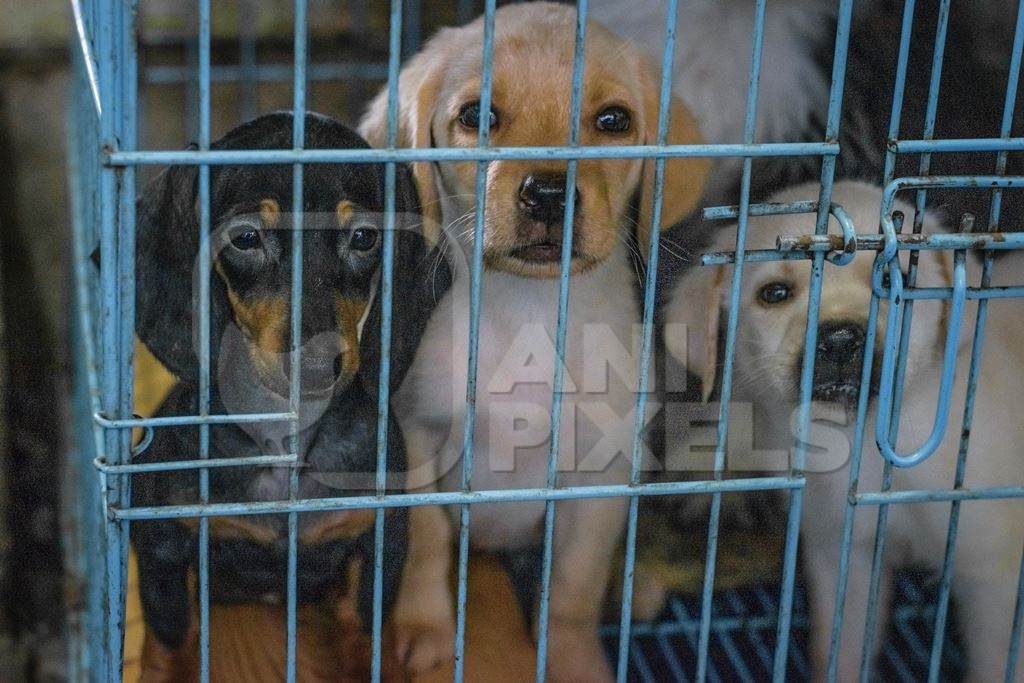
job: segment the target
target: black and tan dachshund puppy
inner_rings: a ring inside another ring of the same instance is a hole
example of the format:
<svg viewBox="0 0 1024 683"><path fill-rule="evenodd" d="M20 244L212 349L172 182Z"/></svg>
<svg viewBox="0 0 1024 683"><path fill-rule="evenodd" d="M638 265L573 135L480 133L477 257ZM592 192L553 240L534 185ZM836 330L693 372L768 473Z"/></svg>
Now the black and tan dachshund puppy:
<svg viewBox="0 0 1024 683"><path fill-rule="evenodd" d="M213 425L209 429L209 458L228 458L296 452L300 462L298 492L302 499L372 493L377 452L377 372L380 365L380 321L379 288L384 220L384 164L310 164L303 166L303 207L292 206L292 165L211 166L210 173L210 410L212 414L287 412L291 361L291 294L294 216L302 210L302 275L299 434L295 443L286 424ZM193 415L199 413L199 192L197 167L169 167L149 185L137 206L137 332L142 341L180 380L158 415ZM197 518L133 523L130 537L138 556L140 594L146 625L170 652L180 651L195 624L193 581L198 555ZM348 572L359 564L355 602L366 626L372 605L373 509L303 513L298 515L298 602L303 604L340 598L349 582ZM210 594L213 602L284 602L286 595L287 515L210 517ZM426 273L434 274L420 230L416 193L406 168L397 167L391 385L400 383L430 312L438 283L426 284ZM219 467L209 470L209 500L214 503L286 500L289 496L289 467ZM197 470L135 474L132 502L136 507L200 502ZM242 125L211 146L217 150L286 149L292 146L292 114L274 113ZM157 427L154 440L135 462L179 461L200 458L199 427ZM407 510L395 509L385 515L384 609L394 596L405 554ZM360 136L328 118L310 113L305 120L305 148L367 148ZM406 455L396 421L388 423L388 489L400 490Z"/></svg>

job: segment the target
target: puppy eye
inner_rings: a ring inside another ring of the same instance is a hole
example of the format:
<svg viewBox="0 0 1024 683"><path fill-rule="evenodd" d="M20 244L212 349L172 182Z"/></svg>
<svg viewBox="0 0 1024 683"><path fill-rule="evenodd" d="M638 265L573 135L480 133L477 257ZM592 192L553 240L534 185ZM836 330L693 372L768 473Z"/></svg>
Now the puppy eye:
<svg viewBox="0 0 1024 683"><path fill-rule="evenodd" d="M630 115L624 108L617 106L610 106L600 111L595 118L595 125L597 129L602 131L619 133L628 131L631 124L631 119Z"/></svg>
<svg viewBox="0 0 1024 683"><path fill-rule="evenodd" d="M371 227L361 227L356 229L351 233L350 242L350 248L356 251L364 252L369 251L375 247L378 241L378 231Z"/></svg>
<svg viewBox="0 0 1024 683"><path fill-rule="evenodd" d="M780 303L789 299L792 295L792 290L786 283L771 283L761 288L759 295L760 300L766 304L772 305Z"/></svg>
<svg viewBox="0 0 1024 683"><path fill-rule="evenodd" d="M480 125L480 105L479 101L473 101L463 105L459 112L457 119L462 126L472 129L478 129ZM497 116L493 109L489 112L489 128L494 128L497 124Z"/></svg>
<svg viewBox="0 0 1024 683"><path fill-rule="evenodd" d="M259 248L262 244L262 240L260 236L259 231L253 228L246 228L232 235L231 242L232 246L241 251L247 251Z"/></svg>

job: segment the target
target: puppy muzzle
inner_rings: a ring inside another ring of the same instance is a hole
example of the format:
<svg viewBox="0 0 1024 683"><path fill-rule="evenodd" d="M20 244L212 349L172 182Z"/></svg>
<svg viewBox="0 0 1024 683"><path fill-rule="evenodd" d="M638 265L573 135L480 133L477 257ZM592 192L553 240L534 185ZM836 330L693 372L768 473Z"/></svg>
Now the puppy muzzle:
<svg viewBox="0 0 1024 683"><path fill-rule="evenodd" d="M509 255L527 262L544 263L560 261L563 245L564 222L567 199L565 175L529 175L523 181L517 193L517 204L519 215L516 231L516 238L519 244L510 251ZM579 190L575 188L574 219L580 215L582 201ZM579 239L574 228L572 258L580 256L577 247Z"/></svg>
<svg viewBox="0 0 1024 683"><path fill-rule="evenodd" d="M864 323L857 321L840 320L836 321L822 321L819 326L812 385L812 399L819 401L844 404L848 409L856 406L859 397L865 350L866 332ZM803 362L802 354L795 369L798 382ZM872 394L877 391L877 382L871 381Z"/></svg>
<svg viewBox="0 0 1024 683"><path fill-rule="evenodd" d="M322 333L303 343L299 350L299 370L300 388L303 393L328 391L343 375L343 354L339 334ZM286 372L290 373L292 359L290 354L285 354L282 360L286 365Z"/></svg>

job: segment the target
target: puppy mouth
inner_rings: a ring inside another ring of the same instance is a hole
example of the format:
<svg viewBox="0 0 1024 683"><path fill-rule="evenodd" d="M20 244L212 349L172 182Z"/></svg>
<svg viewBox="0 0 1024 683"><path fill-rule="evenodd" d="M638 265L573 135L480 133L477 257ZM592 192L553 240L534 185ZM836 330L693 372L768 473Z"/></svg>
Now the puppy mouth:
<svg viewBox="0 0 1024 683"><path fill-rule="evenodd" d="M314 400L324 398L332 394L340 383L339 381L337 381L318 387L306 388L304 387L300 388L300 398L303 400Z"/></svg>
<svg viewBox="0 0 1024 683"><path fill-rule="evenodd" d="M840 403L849 408L855 406L860 392L860 388L859 383L841 380L837 381L820 382L815 384L812 389L812 398L815 400L833 403Z"/></svg>
<svg viewBox="0 0 1024 683"><path fill-rule="evenodd" d="M517 247L507 253L511 257L529 263L557 263L561 261L563 247L562 243L548 240ZM575 260L581 257L581 253L574 247L571 251L571 259Z"/></svg>
<svg viewBox="0 0 1024 683"><path fill-rule="evenodd" d="M341 367L338 360L329 358L302 358L298 386L298 398L302 401L316 401L328 399L338 390L347 386L351 378ZM282 398L289 398L292 390L292 375L288 354L281 354L259 368L258 374L260 383L265 389Z"/></svg>
<svg viewBox="0 0 1024 683"><path fill-rule="evenodd" d="M309 401L322 400L330 397L338 388L344 384L342 378L336 378L329 382L325 380L313 382L309 381L305 382L300 381L298 398L303 401ZM291 384L287 373L282 372L271 375L260 375L262 387L282 398L289 398L291 391Z"/></svg>
<svg viewBox="0 0 1024 683"><path fill-rule="evenodd" d="M858 405L861 389L860 372L855 375L851 374L844 377L816 377L812 389L812 399L818 401L843 404L848 410L855 410ZM880 374L878 368L878 363L876 359L870 381L867 388L869 399L874 399L878 395L880 380Z"/></svg>

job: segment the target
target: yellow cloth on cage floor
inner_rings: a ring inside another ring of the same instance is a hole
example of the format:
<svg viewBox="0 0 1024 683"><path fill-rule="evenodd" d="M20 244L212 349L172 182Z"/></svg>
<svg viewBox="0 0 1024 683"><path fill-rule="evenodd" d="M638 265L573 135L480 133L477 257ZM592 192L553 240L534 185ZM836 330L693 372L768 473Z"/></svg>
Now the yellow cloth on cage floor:
<svg viewBox="0 0 1024 683"><path fill-rule="evenodd" d="M469 570L465 672L467 680L532 680L535 669L536 650L505 570L496 559L483 555L471 557ZM282 608L265 605L213 606L211 610L211 680L221 683L235 681L278 681L284 679L285 625ZM302 681L359 681L368 679L369 640L360 630L332 619L322 609L303 607L298 614L297 680ZM125 682L169 680L143 651L145 632L139 600L135 557L130 557L126 620L125 655L123 674ZM417 683L439 683L452 680L454 668L450 663L413 679ZM394 649L385 635L385 680L408 680L390 657ZM151 642L146 653L152 654Z"/></svg>
<svg viewBox="0 0 1024 683"><path fill-rule="evenodd" d="M286 657L286 613L283 605L239 604L235 605L210 605L210 679L219 682L279 681L285 679ZM323 605L303 605L297 612L296 679L304 682L368 680L370 673L370 639L356 619L354 605L351 601L337 604L334 615ZM192 629L184 647L173 653L162 646L146 631L138 595L138 580L134 554L130 557L123 680L145 683L189 681L198 679L198 613L192 615ZM385 634L382 679L389 681L406 679L393 657L388 657L395 649Z"/></svg>

